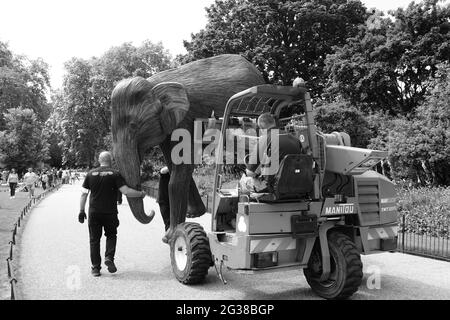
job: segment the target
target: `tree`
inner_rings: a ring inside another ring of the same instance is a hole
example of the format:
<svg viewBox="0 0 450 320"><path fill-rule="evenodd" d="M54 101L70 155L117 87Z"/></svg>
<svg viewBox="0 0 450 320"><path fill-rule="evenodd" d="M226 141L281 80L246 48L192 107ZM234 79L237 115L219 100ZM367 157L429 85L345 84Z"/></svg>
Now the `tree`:
<svg viewBox="0 0 450 320"><path fill-rule="evenodd" d="M27 109L16 108L14 109L9 109L4 116L6 124L6 129L0 132L0 153L4 158L0 160L10 167L23 170L31 166L36 166L39 162L44 161L48 158L48 146L42 134L42 126L33 110Z"/></svg>
<svg viewBox="0 0 450 320"><path fill-rule="evenodd" d="M8 109L15 108L21 108L33 110L40 121L45 121L48 117L50 113L50 108L45 95L50 86L49 82L48 65L41 59L31 60L23 56L17 56L13 54L5 43L0 42L0 130L4 130L6 125L3 115Z"/></svg>
<svg viewBox="0 0 450 320"><path fill-rule="evenodd" d="M330 79L327 90L329 97L342 97L350 101L354 105L367 110L383 110L395 115L405 115L413 111L423 100L429 89L427 81L435 76L437 63L449 61L450 55L450 5L444 6L438 5L438 0L426 0L420 3L412 3L405 9L400 8L392 12L394 19L384 16L378 12L369 17L366 23L355 37L349 38L346 44L327 57L326 62L326 69Z"/></svg>
<svg viewBox="0 0 450 320"><path fill-rule="evenodd" d="M327 134L335 131L340 132L345 132L350 135L352 146L357 147L366 148L372 136L371 128L363 113L352 106L347 102L341 101L334 103L323 103L315 109L316 114L315 116L315 120L320 130Z"/></svg>
<svg viewBox="0 0 450 320"><path fill-rule="evenodd" d="M386 121L380 121L381 128L379 129L380 135L371 141L371 146L389 151L389 159L397 179L408 179L417 184L450 185L450 84L450 67L447 63L438 66L436 78L426 84L430 89L424 100L417 108L414 115L409 118L404 117Z"/></svg>
<svg viewBox="0 0 450 320"><path fill-rule="evenodd" d="M323 72L326 55L334 52L333 46L343 45L348 37L354 36L358 31L358 26L366 20L366 9L360 1L300 0L295 1L285 0L280 1L270 0L217 0L214 4L206 9L208 22L205 28L198 33L191 35L191 41L185 41L184 45L188 52L182 61L186 62L225 53L242 54L256 65L261 71L268 82L284 85L291 85L293 80L299 76L308 81L314 96L321 96L326 82L326 78Z"/></svg>
<svg viewBox="0 0 450 320"><path fill-rule="evenodd" d="M68 166L92 166L96 160L96 156L100 150L109 148L108 135L110 131L110 95L117 82L125 78L136 76L148 77L157 72L167 69L172 66L171 57L161 43L155 44L145 40L141 46L136 47L129 43L125 43L120 46L111 48L100 57L87 60L75 58L65 63L66 73L64 78L63 91L54 93L53 100L54 113L51 117L54 125L62 135L59 143L53 143L54 149L60 148L63 154L62 163Z"/></svg>

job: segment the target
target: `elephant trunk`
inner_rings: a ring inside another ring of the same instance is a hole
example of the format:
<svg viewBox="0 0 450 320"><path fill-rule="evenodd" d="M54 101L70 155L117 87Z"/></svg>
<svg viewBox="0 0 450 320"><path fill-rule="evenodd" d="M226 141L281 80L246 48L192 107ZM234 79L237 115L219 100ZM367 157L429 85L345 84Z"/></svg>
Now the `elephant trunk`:
<svg viewBox="0 0 450 320"><path fill-rule="evenodd" d="M119 170L124 178L126 183L129 187L137 190L141 190L140 171L140 159L137 147L130 144L116 144L114 149L115 157ZM148 224L154 216L145 214L144 207L143 198L127 197L130 208L135 218L143 224Z"/></svg>

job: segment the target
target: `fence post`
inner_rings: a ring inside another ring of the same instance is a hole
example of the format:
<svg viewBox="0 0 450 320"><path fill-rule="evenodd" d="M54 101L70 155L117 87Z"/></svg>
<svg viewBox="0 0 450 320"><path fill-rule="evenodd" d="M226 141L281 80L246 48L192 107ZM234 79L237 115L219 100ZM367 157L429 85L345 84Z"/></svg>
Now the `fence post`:
<svg viewBox="0 0 450 320"><path fill-rule="evenodd" d="M405 231L406 229L405 224L406 218L405 220L405 216L403 213L402 218L402 251L404 254L405 250Z"/></svg>

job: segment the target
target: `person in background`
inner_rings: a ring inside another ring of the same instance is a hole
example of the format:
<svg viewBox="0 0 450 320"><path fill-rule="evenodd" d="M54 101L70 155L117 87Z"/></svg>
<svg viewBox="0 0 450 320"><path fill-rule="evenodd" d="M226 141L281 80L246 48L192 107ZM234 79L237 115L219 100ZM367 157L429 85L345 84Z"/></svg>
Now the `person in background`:
<svg viewBox="0 0 450 320"><path fill-rule="evenodd" d="M96 277L100 276L101 265L100 244L101 235L104 228L106 238L105 263L109 272L113 273L117 271L114 261L117 238L117 228L119 225L117 205L117 194L118 190L128 197L145 197L145 192L132 189L126 185L125 181L118 171L112 168L112 156L110 152L105 151L99 154L98 160L100 167L90 171L86 176L82 186L82 194L80 200L80 211L78 217L79 222L83 224L86 217L85 206L89 192L89 215L88 222L90 242L91 271L92 275ZM151 219L153 219L155 213L152 211Z"/></svg>
<svg viewBox="0 0 450 320"><path fill-rule="evenodd" d="M63 183L62 179L63 173L62 168L60 168L57 172L58 181L59 183Z"/></svg>
<svg viewBox="0 0 450 320"><path fill-rule="evenodd" d="M3 182L6 183L7 183L8 175L9 172L6 169L2 171L1 177L0 177Z"/></svg>
<svg viewBox="0 0 450 320"><path fill-rule="evenodd" d="M34 198L35 185L39 178L36 173L33 172L33 168L29 167L31 168L28 168L28 172L24 175L24 179L23 177L26 186L29 193L29 197L30 199Z"/></svg>
<svg viewBox="0 0 450 320"><path fill-rule="evenodd" d="M58 182L58 172L56 168L53 168L53 183L55 187Z"/></svg>
<svg viewBox="0 0 450 320"><path fill-rule="evenodd" d="M169 230L170 224L170 206L168 188L169 183L170 179L170 173L168 167L164 167L160 170L160 174L158 190L158 196L157 201L159 205L161 214L165 227L165 231ZM163 242L167 243L166 242L163 237Z"/></svg>
<svg viewBox="0 0 450 320"><path fill-rule="evenodd" d="M258 117L257 123L259 128L267 131L259 139L258 144L256 144L254 150L250 151L256 156L256 162L247 164L245 173L240 180L240 186L242 191L246 193L257 192L269 192L272 186L271 185L273 175L264 174L262 169L263 165L267 165L267 163L261 163L264 157L272 158L274 153L268 151L275 145L273 144L271 130L276 129L276 121L272 114L268 113L264 113ZM275 144L278 148L278 163L279 165L286 155L293 154L298 154L302 151L300 141L290 134L279 134L275 137L279 140ZM260 156L264 154L262 158Z"/></svg>
<svg viewBox="0 0 450 320"><path fill-rule="evenodd" d="M15 169L13 168L11 171L11 172L8 177L7 182L9 184L10 190L10 199L14 199L15 197L15 190L19 181L19 179L18 174L17 174Z"/></svg>
<svg viewBox="0 0 450 320"><path fill-rule="evenodd" d="M71 180L71 184L74 184L76 179L77 179L76 175L76 171L72 170L74 171L71 171L70 178Z"/></svg>
<svg viewBox="0 0 450 320"><path fill-rule="evenodd" d="M49 179L48 178L47 171L43 171L43 173L41 175L41 182L43 190L46 190Z"/></svg>
<svg viewBox="0 0 450 320"><path fill-rule="evenodd" d="M51 169L50 168L47 172L48 187L51 188L53 187L53 173Z"/></svg>
<svg viewBox="0 0 450 320"><path fill-rule="evenodd" d="M117 197L117 204L120 205L121 205L123 201L122 192L121 194L120 190L118 190Z"/></svg>

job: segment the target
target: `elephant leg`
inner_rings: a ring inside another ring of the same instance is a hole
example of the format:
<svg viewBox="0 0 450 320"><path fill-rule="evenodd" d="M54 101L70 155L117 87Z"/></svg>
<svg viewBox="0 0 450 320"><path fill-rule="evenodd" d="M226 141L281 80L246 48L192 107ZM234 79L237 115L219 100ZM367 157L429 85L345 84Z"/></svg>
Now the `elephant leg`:
<svg viewBox="0 0 450 320"><path fill-rule="evenodd" d="M188 207L187 214L188 218L193 218L202 216L206 211L206 208L197 188L195 182L191 176L189 191Z"/></svg>
<svg viewBox="0 0 450 320"><path fill-rule="evenodd" d="M202 216L206 212L206 208L200 195L195 182L191 175L189 188L189 192L187 213L187 217L193 218ZM172 171L173 164L171 158L171 141L169 136L160 146L164 156L167 165L170 171Z"/></svg>
<svg viewBox="0 0 450 320"><path fill-rule="evenodd" d="M186 193L190 185L190 181L192 177L193 165L180 164L182 165L173 165L169 185L169 191L170 213L170 226L166 233L165 237L168 241L172 237L173 233L178 225L185 222L188 204L188 193Z"/></svg>

